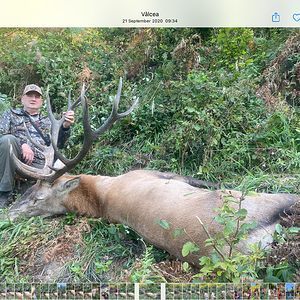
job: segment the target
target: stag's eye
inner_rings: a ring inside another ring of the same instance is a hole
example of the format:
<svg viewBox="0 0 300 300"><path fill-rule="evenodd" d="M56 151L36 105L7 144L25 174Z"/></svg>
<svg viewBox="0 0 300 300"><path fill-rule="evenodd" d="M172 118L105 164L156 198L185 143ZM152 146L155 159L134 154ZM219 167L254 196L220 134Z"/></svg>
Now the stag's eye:
<svg viewBox="0 0 300 300"><path fill-rule="evenodd" d="M40 201L44 200L44 199L37 196L36 195L33 199L33 204L35 204Z"/></svg>
<svg viewBox="0 0 300 300"><path fill-rule="evenodd" d="M33 204L36 204L36 202L40 202L45 200L46 199L45 195L41 194L37 194L39 193L35 194L32 201L33 201Z"/></svg>

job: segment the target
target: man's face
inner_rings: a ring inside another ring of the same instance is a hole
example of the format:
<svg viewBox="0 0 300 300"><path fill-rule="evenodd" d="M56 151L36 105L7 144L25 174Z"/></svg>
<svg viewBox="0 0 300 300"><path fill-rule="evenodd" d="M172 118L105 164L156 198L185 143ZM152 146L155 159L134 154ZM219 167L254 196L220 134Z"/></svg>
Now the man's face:
<svg viewBox="0 0 300 300"><path fill-rule="evenodd" d="M39 110L43 102L42 96L39 93L32 91L22 96L22 102L24 106L25 109L30 113L37 113Z"/></svg>

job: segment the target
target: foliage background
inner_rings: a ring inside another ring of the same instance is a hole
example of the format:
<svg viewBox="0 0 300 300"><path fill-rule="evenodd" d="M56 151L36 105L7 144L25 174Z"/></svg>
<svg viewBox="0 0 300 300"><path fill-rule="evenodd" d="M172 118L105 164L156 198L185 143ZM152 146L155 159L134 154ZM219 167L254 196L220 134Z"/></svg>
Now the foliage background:
<svg viewBox="0 0 300 300"><path fill-rule="evenodd" d="M124 77L124 82L120 110L125 110L139 96L139 105L132 115L119 122L96 142L87 158L75 171L96 174L116 175L135 168L147 168L176 172L183 175L190 175L216 181L234 179L248 173L296 174L299 169L299 85L297 73L299 64L298 33L296 29L270 29L228 28L222 29L204 28L115 28L15 29L4 29L0 31L1 50L0 67L0 87L2 110L9 105L19 106L21 93L26 84L35 83L45 88L49 85L53 109L59 116L66 107L66 98L71 88L74 99L78 96L83 83L92 85L88 94L90 102L91 122L94 127L99 127L109 115L113 98L117 88L119 77ZM67 153L70 157L77 152L82 141L79 109Z"/></svg>

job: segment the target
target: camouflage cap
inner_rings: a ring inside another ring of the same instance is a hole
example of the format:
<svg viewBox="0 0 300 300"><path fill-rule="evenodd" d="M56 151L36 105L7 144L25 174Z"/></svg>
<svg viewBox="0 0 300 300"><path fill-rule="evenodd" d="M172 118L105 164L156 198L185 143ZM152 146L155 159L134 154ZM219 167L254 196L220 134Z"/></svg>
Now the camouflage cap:
<svg viewBox="0 0 300 300"><path fill-rule="evenodd" d="M34 91L40 94L41 96L42 94L41 88L36 85L32 84L28 85L27 85L24 90L23 95L27 94L29 92Z"/></svg>

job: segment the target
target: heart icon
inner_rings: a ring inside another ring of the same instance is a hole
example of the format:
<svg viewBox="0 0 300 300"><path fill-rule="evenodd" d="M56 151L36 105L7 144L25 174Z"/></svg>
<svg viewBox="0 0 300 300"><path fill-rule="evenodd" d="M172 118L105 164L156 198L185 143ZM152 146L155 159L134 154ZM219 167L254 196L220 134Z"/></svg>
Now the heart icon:
<svg viewBox="0 0 300 300"><path fill-rule="evenodd" d="M300 21L300 13L296 14L293 14L293 18L296 22Z"/></svg>

